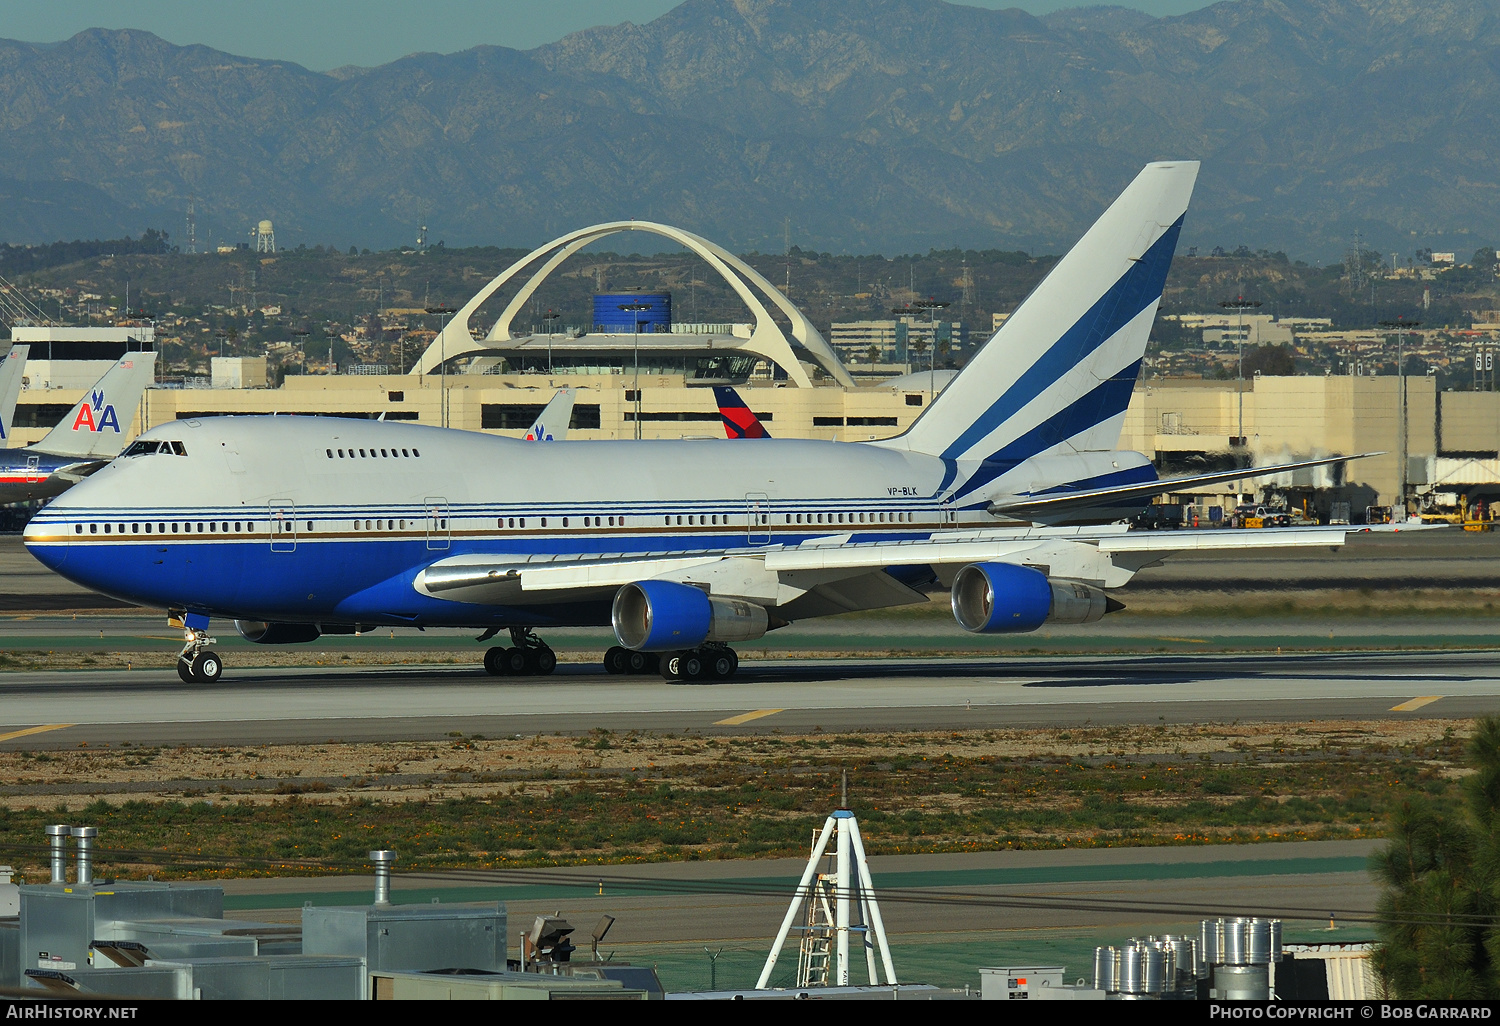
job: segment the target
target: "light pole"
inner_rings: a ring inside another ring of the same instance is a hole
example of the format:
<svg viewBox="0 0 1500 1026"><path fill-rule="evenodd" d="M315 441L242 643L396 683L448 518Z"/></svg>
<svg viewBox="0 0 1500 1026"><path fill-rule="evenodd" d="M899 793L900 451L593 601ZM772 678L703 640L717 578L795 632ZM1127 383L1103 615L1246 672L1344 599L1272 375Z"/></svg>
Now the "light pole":
<svg viewBox="0 0 1500 1026"><path fill-rule="evenodd" d="M1226 310L1231 309L1237 311L1237 385L1238 407L1237 435L1241 448L1247 444L1243 428L1243 346L1244 339L1243 324L1244 310L1257 308L1262 305L1260 301L1246 300L1242 295L1230 300L1221 301L1219 305Z"/></svg>
<svg viewBox="0 0 1500 1026"><path fill-rule="evenodd" d="M1398 317L1394 320L1383 320L1378 323L1383 327L1396 329L1398 344L1398 491L1401 508L1405 512L1408 467L1407 466L1407 392L1405 384L1404 363L1404 333L1405 329L1419 327L1421 322L1407 322Z"/></svg>
<svg viewBox="0 0 1500 1026"><path fill-rule="evenodd" d="M553 372L552 349L552 337L555 330L557 321L561 315L550 308L543 316L547 333L548 343L548 361L549 377Z"/></svg>
<svg viewBox="0 0 1500 1026"><path fill-rule="evenodd" d="M917 310L926 310L929 314L929 336L928 340L930 361L929 394L929 407L935 396L935 356L936 348L935 315L936 310L948 307L949 303L945 301L938 301L930 297L926 300L921 300L912 304Z"/></svg>
<svg viewBox="0 0 1500 1026"><path fill-rule="evenodd" d="M309 330L294 330L292 334L299 349L299 354L301 357L301 374L306 375L307 370L305 344L306 339L309 334Z"/></svg>
<svg viewBox="0 0 1500 1026"><path fill-rule="evenodd" d="M641 420L641 394L639 384L639 338L640 328L643 322L640 317L641 313L650 311L652 307L650 303L636 302L618 305L621 311L632 313L634 328L634 422L635 428L634 435L636 440L642 440Z"/></svg>
<svg viewBox="0 0 1500 1026"><path fill-rule="evenodd" d="M448 401L448 396L446 388L446 325L439 330L440 352L440 422L442 427L447 427L449 418ZM454 308L443 305L432 307L424 307L426 313L444 315L454 312Z"/></svg>
<svg viewBox="0 0 1500 1026"><path fill-rule="evenodd" d="M892 308L891 313L896 318L914 318L914 309L912 305L899 308ZM911 366L910 354L914 347L919 347L921 342L919 332L914 342L911 337L912 333L908 331L907 353L908 357L908 366ZM916 348L919 356L921 349ZM913 327L914 323L907 326Z"/></svg>

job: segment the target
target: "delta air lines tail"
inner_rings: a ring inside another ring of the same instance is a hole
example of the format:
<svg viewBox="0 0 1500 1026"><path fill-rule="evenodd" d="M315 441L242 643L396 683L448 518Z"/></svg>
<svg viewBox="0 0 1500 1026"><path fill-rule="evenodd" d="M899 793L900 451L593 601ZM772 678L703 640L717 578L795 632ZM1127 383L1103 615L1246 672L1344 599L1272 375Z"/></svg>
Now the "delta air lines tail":
<svg viewBox="0 0 1500 1026"><path fill-rule="evenodd" d="M716 385L713 389L727 438L740 438L757 439L771 437L757 416L750 409L733 387Z"/></svg>

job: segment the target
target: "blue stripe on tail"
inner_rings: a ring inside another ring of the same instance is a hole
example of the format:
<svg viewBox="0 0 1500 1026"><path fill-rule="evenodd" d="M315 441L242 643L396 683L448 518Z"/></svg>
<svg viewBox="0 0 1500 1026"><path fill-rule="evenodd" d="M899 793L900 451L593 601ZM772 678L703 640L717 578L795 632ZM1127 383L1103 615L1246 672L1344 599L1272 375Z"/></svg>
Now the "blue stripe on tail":
<svg viewBox="0 0 1500 1026"><path fill-rule="evenodd" d="M998 399L942 453L943 458L957 459L1023 408L1161 296L1183 222L1181 216L1091 308ZM1115 412L1123 410L1129 399L1129 389ZM1088 427L1107 418L1098 416Z"/></svg>
<svg viewBox="0 0 1500 1026"><path fill-rule="evenodd" d="M1024 461L1050 449L1116 415L1128 405L1142 362L1138 360L984 460L976 471L953 496L955 500L963 498L1013 469Z"/></svg>

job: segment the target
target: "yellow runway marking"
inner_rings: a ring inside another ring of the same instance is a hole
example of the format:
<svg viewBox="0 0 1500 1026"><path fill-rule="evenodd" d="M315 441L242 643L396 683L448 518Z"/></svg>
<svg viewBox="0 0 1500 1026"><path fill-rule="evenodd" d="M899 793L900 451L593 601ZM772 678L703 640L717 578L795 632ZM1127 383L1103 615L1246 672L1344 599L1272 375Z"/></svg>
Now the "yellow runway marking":
<svg viewBox="0 0 1500 1026"><path fill-rule="evenodd" d="M42 725L11 732L0 735L0 742L22 737L66 728L75 724L60 724Z"/></svg>
<svg viewBox="0 0 1500 1026"><path fill-rule="evenodd" d="M1158 640L1177 642L1183 642L1204 644L1208 643L1208 639L1202 639L1179 637L1172 637L1162 636Z"/></svg>
<svg viewBox="0 0 1500 1026"><path fill-rule="evenodd" d="M715 721L715 725L739 725L784 711L783 709L764 709L749 712L717 721Z"/></svg>
<svg viewBox="0 0 1500 1026"><path fill-rule="evenodd" d="M1391 711L1409 712L1414 711L1439 700L1444 696L1420 696L1391 708Z"/></svg>

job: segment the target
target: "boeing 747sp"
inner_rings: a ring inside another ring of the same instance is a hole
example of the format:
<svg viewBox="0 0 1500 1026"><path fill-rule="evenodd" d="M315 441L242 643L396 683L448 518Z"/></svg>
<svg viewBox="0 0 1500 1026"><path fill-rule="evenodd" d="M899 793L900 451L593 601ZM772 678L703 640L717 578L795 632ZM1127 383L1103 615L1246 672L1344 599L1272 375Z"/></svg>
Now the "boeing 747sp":
<svg viewBox="0 0 1500 1026"><path fill-rule="evenodd" d="M1026 632L1048 623L1089 624L1120 605L1106 594L1170 550L1339 544L1343 530L1128 532L1118 521L1160 494L1291 469L1280 467L1161 481L1145 454L1115 450L1199 165L1167 161L1148 165L911 427L898 437L858 444L793 439L563 442L548 445L413 424L300 417L222 417L165 424L145 433L124 455L60 497L29 523L24 542L40 561L76 583L125 600L166 609L186 634L178 670L186 680L214 680L222 670L208 630L213 619L232 620L244 638L272 645L385 626L479 628L482 641L508 628L513 643L487 650L483 664L492 673L550 673L557 658L534 631L563 626L612 626L618 644L605 658L611 671L659 669L669 679L728 678L738 665L731 645L804 618L920 602L931 587L948 588L958 625L971 632Z"/></svg>

